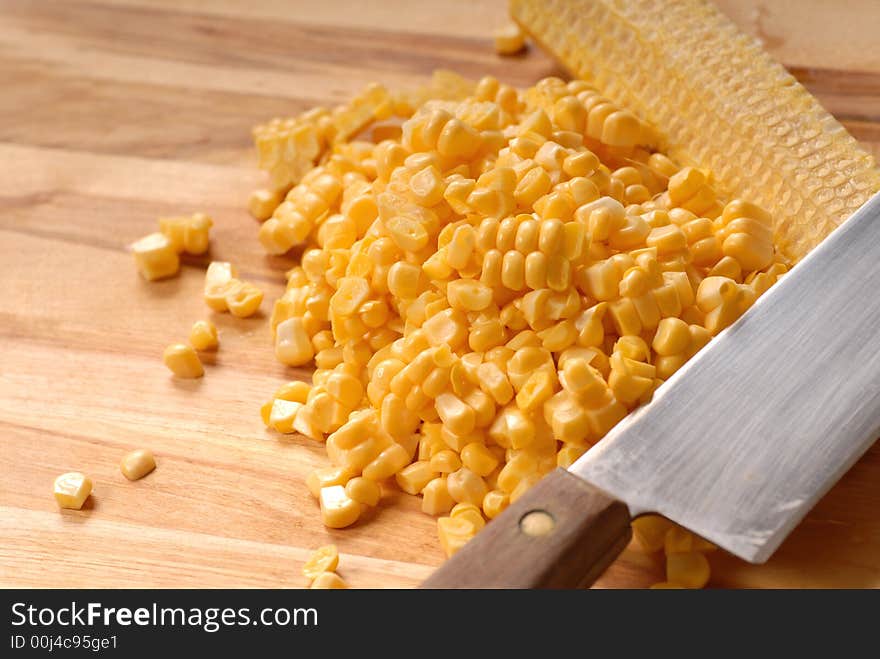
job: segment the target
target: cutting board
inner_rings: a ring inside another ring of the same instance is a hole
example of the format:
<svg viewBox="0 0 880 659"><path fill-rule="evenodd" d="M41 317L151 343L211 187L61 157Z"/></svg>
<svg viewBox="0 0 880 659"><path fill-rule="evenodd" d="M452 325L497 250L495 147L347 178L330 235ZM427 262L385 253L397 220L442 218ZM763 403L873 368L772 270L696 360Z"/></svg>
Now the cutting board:
<svg viewBox="0 0 880 659"><path fill-rule="evenodd" d="M0 454L0 587L293 587L305 585L300 566L314 547L333 541L343 552L339 571L353 587L413 587L442 561L433 519L420 512L417 499L391 491L370 518L345 531L325 530L303 479L312 468L326 464L323 445L300 437L281 437L264 429L257 410L278 384L308 372L285 368L273 360L267 316L292 259L265 256L256 239L257 225L244 209L248 193L263 182L250 147L250 126L274 116L289 115L314 105L341 102L371 79L395 86L419 84L438 66L474 77L488 73L520 86L560 72L536 50L507 60L494 55L488 31L504 20L504 2L472 0L439 3L252 0L169 0L109 2L2 0L0 4ZM849 3L847 12L820 2L727 2L721 4L746 29L759 36L876 155L880 149L880 57L868 27L880 23L880 7L869 0ZM767 566L752 567L717 552L712 558L715 586L880 586L880 447L873 448L819 505ZM186 258L179 278L147 284L136 272L125 245L155 229L158 215L207 211L215 220L210 256ZM267 292L261 315L244 320L211 313L200 299L204 268L210 259L228 260ZM200 381L174 381L160 361L165 345L186 339L191 322L208 317L220 327L221 346ZM606 587L642 587L662 579L662 563L631 546L599 584ZM51 493L54 477L68 470L86 471L95 481L94 493L83 511L58 511ZM143 446L155 451L158 470L137 483L124 480L117 465L127 451Z"/></svg>

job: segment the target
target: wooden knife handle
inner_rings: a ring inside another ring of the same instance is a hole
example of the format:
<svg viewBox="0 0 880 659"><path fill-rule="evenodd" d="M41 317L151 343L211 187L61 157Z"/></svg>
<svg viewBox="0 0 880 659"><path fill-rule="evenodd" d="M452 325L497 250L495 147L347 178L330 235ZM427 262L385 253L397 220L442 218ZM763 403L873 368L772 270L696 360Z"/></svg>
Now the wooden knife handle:
<svg viewBox="0 0 880 659"><path fill-rule="evenodd" d="M422 588L571 588L590 586L624 549L631 535L629 510L625 504L610 497L561 468L549 474L488 525L422 584Z"/></svg>

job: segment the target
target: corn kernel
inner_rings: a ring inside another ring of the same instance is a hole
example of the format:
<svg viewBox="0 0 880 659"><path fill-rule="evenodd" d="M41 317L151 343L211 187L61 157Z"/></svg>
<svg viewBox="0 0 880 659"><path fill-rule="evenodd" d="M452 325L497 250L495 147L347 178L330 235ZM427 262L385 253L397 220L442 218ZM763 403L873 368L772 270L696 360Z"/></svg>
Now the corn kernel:
<svg viewBox="0 0 880 659"><path fill-rule="evenodd" d="M377 505L381 497L381 491L379 486L376 482L365 477L356 477L349 481L345 486L345 491L349 498L358 503L372 507Z"/></svg>
<svg viewBox="0 0 880 659"><path fill-rule="evenodd" d="M442 517L438 519L438 535L442 548L448 557L450 557L459 551L469 539L475 535L476 530L472 522L468 519L461 517L450 517Z"/></svg>
<svg viewBox="0 0 880 659"><path fill-rule="evenodd" d="M59 507L64 508L77 510L81 509L84 503L89 496L92 490L92 481L82 473L76 472L68 472L57 477L54 483L54 495Z"/></svg>
<svg viewBox="0 0 880 659"><path fill-rule="evenodd" d="M188 379L198 378L204 376L204 370L198 355L193 347L185 344L172 344L167 347L163 354L163 361L176 377Z"/></svg>
<svg viewBox="0 0 880 659"><path fill-rule="evenodd" d="M190 343L195 349L204 351L209 350L216 349L218 345L218 334L216 326L211 321L201 320L195 322L191 329L189 339Z"/></svg>
<svg viewBox="0 0 880 659"><path fill-rule="evenodd" d="M457 503L452 509L450 513L450 517L458 519L464 519L472 524L476 532L480 531L485 525L485 521L480 506L468 503Z"/></svg>
<svg viewBox="0 0 880 659"><path fill-rule="evenodd" d="M179 257L170 240L163 233L153 233L137 241L130 246L137 267L142 276L149 281L165 278L175 275L179 270L180 264Z"/></svg>
<svg viewBox="0 0 880 659"><path fill-rule="evenodd" d="M281 201L281 195L276 191L265 189L257 189L252 192L248 200L248 209L251 215L256 219L260 221L264 221L270 218Z"/></svg>
<svg viewBox="0 0 880 659"><path fill-rule="evenodd" d="M310 586L310 589L347 589L348 587L344 580L334 572L325 571L316 576Z"/></svg>
<svg viewBox="0 0 880 659"><path fill-rule="evenodd" d="M425 460L414 462L398 472L395 477L397 483L403 491L412 494L418 494L422 492L426 486L440 474L432 469L429 461Z"/></svg>
<svg viewBox="0 0 880 659"><path fill-rule="evenodd" d="M499 55L512 55L521 52L525 47L525 36L519 26L513 23L510 23L500 28L496 29L493 35L495 50Z"/></svg>
<svg viewBox="0 0 880 659"><path fill-rule="evenodd" d="M633 520L632 524L633 534L639 542L644 551L651 553L659 551L664 548L665 539L667 532L674 526L668 520L658 515L644 515Z"/></svg>
<svg viewBox="0 0 880 659"><path fill-rule="evenodd" d="M456 471L461 468L462 464L461 460L455 451L446 449L435 453L430 459L430 466L433 471L444 474L448 474Z"/></svg>
<svg viewBox="0 0 880 659"><path fill-rule="evenodd" d="M345 528L355 523L360 516L361 512L360 504L349 497L341 484L321 488L319 498L323 523L329 528Z"/></svg>
<svg viewBox="0 0 880 659"><path fill-rule="evenodd" d="M383 451L363 469L363 476L373 481L379 481L394 475L410 463L410 455L402 445L394 443Z"/></svg>
<svg viewBox="0 0 880 659"><path fill-rule="evenodd" d="M480 505L488 489L483 479L465 467L463 467L448 475L446 479L447 490L450 496L458 503L470 503L474 505Z"/></svg>
<svg viewBox="0 0 880 659"><path fill-rule="evenodd" d="M446 478L442 477L438 477L427 483L422 490L422 511L428 514L435 515L443 515L450 512L455 502L450 493L447 486Z"/></svg>
<svg viewBox="0 0 880 659"><path fill-rule="evenodd" d="M222 312L227 310L226 293L231 283L237 278L238 274L237 269L231 263L214 261L210 263L206 271L204 289L204 300L209 307L216 311Z"/></svg>
<svg viewBox="0 0 880 659"><path fill-rule="evenodd" d="M304 565L302 569L304 575L308 580L313 580L326 573L333 573L338 566L339 557L337 549L335 545L328 545L317 548Z"/></svg>
<svg viewBox="0 0 880 659"><path fill-rule="evenodd" d="M276 326L275 356L281 362L290 366L301 366L311 361L314 356L314 349L310 339L305 329L301 318L290 318Z"/></svg>
<svg viewBox="0 0 880 659"><path fill-rule="evenodd" d="M688 553L677 553L668 555L666 559L666 566L667 582L686 588L698 589L704 587L710 578L710 567L707 559L703 554L695 552Z"/></svg>
<svg viewBox="0 0 880 659"><path fill-rule="evenodd" d="M242 318L250 317L257 312L263 299L263 292L258 288L252 284L246 282L238 281L233 285L227 289L225 298L227 308L232 315Z"/></svg>
<svg viewBox="0 0 880 659"><path fill-rule="evenodd" d="M279 399L296 402L303 404L307 402L308 395L312 388L309 384L303 381L292 381L283 385L276 390L273 397Z"/></svg>
<svg viewBox="0 0 880 659"><path fill-rule="evenodd" d="M316 499L320 498L321 489L333 486L343 486L353 477L353 473L349 470L343 467L334 466L316 469L309 474L306 479L306 485L310 492Z"/></svg>
<svg viewBox="0 0 880 659"><path fill-rule="evenodd" d="M507 493L501 490L490 490L484 497L482 504L482 509L488 519L493 519L499 515L509 504L509 497Z"/></svg>

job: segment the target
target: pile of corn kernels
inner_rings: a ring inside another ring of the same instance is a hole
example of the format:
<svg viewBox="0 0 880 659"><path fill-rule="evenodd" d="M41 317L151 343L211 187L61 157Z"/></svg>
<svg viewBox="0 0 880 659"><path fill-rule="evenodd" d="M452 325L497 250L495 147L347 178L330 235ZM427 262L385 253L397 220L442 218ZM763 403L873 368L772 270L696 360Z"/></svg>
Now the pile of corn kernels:
<svg viewBox="0 0 880 659"><path fill-rule="evenodd" d="M569 466L724 328L731 324L788 269L772 243L772 217L748 201L718 199L710 171L678 166L658 150L658 131L584 82L548 78L520 91L487 76L476 83L439 71L427 88L399 94L373 84L349 104L332 110L318 108L293 119L273 121L254 130L261 166L270 173L271 189L254 192L250 211L262 221L259 240L271 255L302 248L301 265L289 271L287 289L272 313L276 357L288 366L316 365L311 385L294 381L278 390L261 411L267 425L282 433L298 432L325 443L331 465L313 472L307 480L328 528L348 527L391 486L422 497L422 511L438 517L439 540L449 556L550 470ZM635 521L635 533L647 551L667 551L667 580L657 587L701 587L709 579L708 543L654 515Z"/></svg>

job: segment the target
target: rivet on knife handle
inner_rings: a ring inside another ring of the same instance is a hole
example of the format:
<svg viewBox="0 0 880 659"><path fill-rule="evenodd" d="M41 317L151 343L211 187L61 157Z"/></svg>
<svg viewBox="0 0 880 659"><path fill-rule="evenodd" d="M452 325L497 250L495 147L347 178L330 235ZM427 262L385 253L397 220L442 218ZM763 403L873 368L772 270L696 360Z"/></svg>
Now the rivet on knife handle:
<svg viewBox="0 0 880 659"><path fill-rule="evenodd" d="M625 504L610 497L563 469L557 469L542 480L494 520L480 533L422 584L422 588L570 588L589 586L603 572L625 547L631 535L629 510Z"/></svg>

